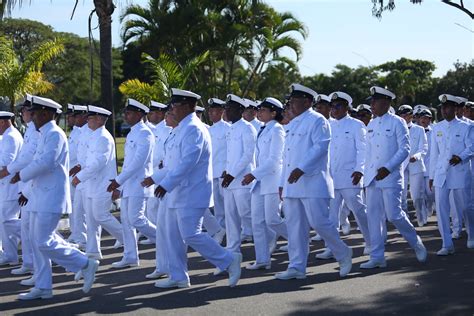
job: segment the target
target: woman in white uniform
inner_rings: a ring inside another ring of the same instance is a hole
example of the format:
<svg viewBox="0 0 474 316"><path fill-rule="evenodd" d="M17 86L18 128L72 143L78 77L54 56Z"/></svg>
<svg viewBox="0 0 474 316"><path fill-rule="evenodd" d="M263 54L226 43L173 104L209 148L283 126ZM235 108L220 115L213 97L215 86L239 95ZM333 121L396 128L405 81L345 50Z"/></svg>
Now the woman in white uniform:
<svg viewBox="0 0 474 316"><path fill-rule="evenodd" d="M287 238L287 231L286 224L280 215L280 210L279 185L282 169L282 162L285 134L284 127L279 123L283 118L282 114L283 108L282 103L274 98L268 96L259 106L259 117L264 124L258 133L256 149L257 167L250 173L244 176L242 184L247 185L253 182L251 193L251 207L252 227L256 257L256 261L245 268L252 270L263 269L270 269L271 265L271 254L275 248L276 242L280 236Z"/></svg>

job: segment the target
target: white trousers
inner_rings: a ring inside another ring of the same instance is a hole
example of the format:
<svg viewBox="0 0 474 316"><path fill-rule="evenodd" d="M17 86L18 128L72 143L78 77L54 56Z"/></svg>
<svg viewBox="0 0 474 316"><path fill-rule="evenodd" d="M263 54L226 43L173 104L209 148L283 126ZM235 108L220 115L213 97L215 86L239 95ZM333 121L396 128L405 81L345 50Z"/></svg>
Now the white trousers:
<svg viewBox="0 0 474 316"><path fill-rule="evenodd" d="M155 242L156 232L156 226L149 221L145 216L146 201L147 197L123 197L121 200L121 221L123 230L124 242L124 260L128 263L139 263L138 254L137 238L136 229L137 229L149 239Z"/></svg>
<svg viewBox="0 0 474 316"><path fill-rule="evenodd" d="M156 229L156 240L155 242L156 246L155 250L156 258L155 256L156 264L156 271L163 273L169 273L169 264L167 246L166 240L167 236L166 216L167 210L167 204L166 202L167 196L165 195L159 204L157 212Z"/></svg>
<svg viewBox="0 0 474 316"><path fill-rule="evenodd" d="M166 239L169 262L169 275L171 280L178 281L189 280L187 265L187 246L189 246L202 255L208 261L221 270L225 270L231 263L233 259L232 253L223 248L213 239L208 234L202 233L202 222L205 208L191 209L176 209L168 208L166 215L167 237Z"/></svg>
<svg viewBox="0 0 474 316"><path fill-rule="evenodd" d="M25 206L21 207L21 237L22 259L22 266L32 270L34 269L34 256L32 246L31 230L32 231L30 224L31 224L31 212L33 211L31 203L33 202L29 201Z"/></svg>
<svg viewBox="0 0 474 316"><path fill-rule="evenodd" d="M288 244L289 264L288 268L293 268L301 272L306 272L307 261L309 250L309 235L310 227L313 227L325 241L337 260L341 260L349 254L350 249L340 238L339 233L329 219L329 198L285 198L283 202L284 206L288 233Z"/></svg>
<svg viewBox="0 0 474 316"><path fill-rule="evenodd" d="M103 197L101 198L87 198L85 203L87 226L87 235L86 254L95 254L102 258L100 247L101 237L101 227L105 229L108 233L123 244L123 229L120 223L110 212L111 206L112 204L111 197Z"/></svg>
<svg viewBox="0 0 474 316"><path fill-rule="evenodd" d="M224 194L225 214L227 249L233 252L240 252L241 238L241 233L245 235L251 235L251 215L250 216L251 208L251 195L249 189L225 189ZM245 230L244 227L250 227L250 229Z"/></svg>
<svg viewBox="0 0 474 316"><path fill-rule="evenodd" d="M430 190L429 183L429 177L427 176L424 177L425 185L425 200L428 217L432 215L433 215L434 210L435 206L435 191L434 187L431 189Z"/></svg>
<svg viewBox="0 0 474 316"><path fill-rule="evenodd" d="M404 174L404 187L402 193L403 202L402 205L402 209L407 213L407 201L408 183L410 184L409 187L410 193L416 213L416 216L419 223L425 223L428 217L428 213L425 201L426 199L424 194L425 190L425 180L424 173L410 174L407 167Z"/></svg>
<svg viewBox="0 0 474 316"><path fill-rule="evenodd" d="M146 210L146 216L155 226L157 223L157 214L160 202L160 199L157 197L149 197L148 199L147 197Z"/></svg>
<svg viewBox="0 0 474 316"><path fill-rule="evenodd" d="M280 201L278 193L261 195L260 193L260 187L258 183L251 195L251 205L252 227L254 243L256 263L269 263L271 255L269 251L273 243L281 236L287 239L288 235L287 229L285 221L281 218L279 209Z"/></svg>
<svg viewBox="0 0 474 316"><path fill-rule="evenodd" d="M33 238L35 245L33 248L35 263L35 277L36 275L35 287L41 289L52 289L52 277L51 260L64 267L67 271L76 272L82 269L87 265L88 259L82 252L72 247L59 236L55 231L61 216L59 213L31 212L31 221L33 229Z"/></svg>
<svg viewBox="0 0 474 316"><path fill-rule="evenodd" d="M214 215L216 218L218 222L221 227L225 228L225 218L224 197L224 189L222 186L222 178L214 178L212 184L213 182L213 189L214 211Z"/></svg>
<svg viewBox="0 0 474 316"><path fill-rule="evenodd" d="M455 196L452 191L449 195L450 214L452 229L453 232L455 232L460 235L462 233L464 222L463 214L463 210L459 208L459 204L455 200Z"/></svg>
<svg viewBox="0 0 474 316"><path fill-rule="evenodd" d="M366 189L367 203L367 213L369 228L371 243L371 251L370 255L371 259L378 261L384 259L385 245L385 239L383 235L382 228L384 224L384 213L388 220L395 226L412 248L416 247L417 241L417 235L415 229L409 220L406 214L401 207L401 200L402 190L398 188L380 188L375 186L374 180Z"/></svg>
<svg viewBox="0 0 474 316"><path fill-rule="evenodd" d="M435 187L435 195L438 225L439 230L442 238L442 247L447 248L453 248L453 243L450 228L450 220L449 215L450 211L453 207L462 211L467 215L469 212L469 217L472 217L473 210L467 210L466 206L467 198L465 189L449 189L441 187ZM473 220L466 219L466 225L469 238L474 240L474 231L472 227ZM462 215L458 218L462 219Z"/></svg>
<svg viewBox="0 0 474 316"><path fill-rule="evenodd" d="M349 188L345 189L335 189L335 198L330 200L330 217L331 221L336 228L338 228L341 209L343 204L347 205L348 209L352 211L366 244L366 246L370 248L370 235L368 225L366 205L364 203L362 196L362 192L363 192L361 188Z"/></svg>
<svg viewBox="0 0 474 316"><path fill-rule="evenodd" d="M216 217L211 213L209 208L207 208L203 216L203 226L206 230L209 235L212 236L222 229L222 228L219 224Z"/></svg>
<svg viewBox="0 0 474 316"><path fill-rule="evenodd" d="M74 195L74 199L72 202L72 212L69 217L72 218L71 225L71 234L68 239L81 244L86 244L87 238L86 215L84 204L86 200L83 190L77 190L76 188Z"/></svg>
<svg viewBox="0 0 474 316"><path fill-rule="evenodd" d="M17 200L9 200L7 201L0 201L0 228L3 250L3 258L8 261L13 262L18 262L18 244L20 240L21 236L21 226L19 217L20 211L20 207Z"/></svg>

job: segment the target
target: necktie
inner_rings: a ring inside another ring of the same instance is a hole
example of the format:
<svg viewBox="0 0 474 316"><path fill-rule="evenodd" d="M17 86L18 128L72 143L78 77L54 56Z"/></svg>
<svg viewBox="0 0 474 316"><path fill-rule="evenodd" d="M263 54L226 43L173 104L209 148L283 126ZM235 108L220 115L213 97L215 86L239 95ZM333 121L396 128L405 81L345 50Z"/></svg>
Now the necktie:
<svg viewBox="0 0 474 316"><path fill-rule="evenodd" d="M263 131L265 127L265 125L263 125L258 133L257 138L258 138Z"/></svg>

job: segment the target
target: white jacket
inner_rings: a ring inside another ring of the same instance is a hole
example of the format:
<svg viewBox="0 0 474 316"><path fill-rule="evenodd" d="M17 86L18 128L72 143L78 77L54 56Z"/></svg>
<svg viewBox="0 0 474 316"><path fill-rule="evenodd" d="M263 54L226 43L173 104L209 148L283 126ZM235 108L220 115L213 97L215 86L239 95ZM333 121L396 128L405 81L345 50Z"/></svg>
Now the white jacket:
<svg viewBox="0 0 474 316"><path fill-rule="evenodd" d="M121 185L120 189L122 193L122 197L127 197L131 196L136 197L153 197L153 187L144 188L141 184L144 178L151 176L153 172L152 160L154 143L154 136L150 129L145 125L144 121L140 121L132 126L130 131L127 136L125 144L124 162L123 164L122 171L115 180Z"/></svg>
<svg viewBox="0 0 474 316"><path fill-rule="evenodd" d="M406 123L403 119L390 113L387 113L381 117L377 117L372 120L367 127L367 144L364 179L364 186L369 186L373 180L377 187L403 188L403 183L402 164L410 152L410 148L408 130ZM378 169L383 167L387 168L391 172L388 176L382 180L378 181L375 178Z"/></svg>
<svg viewBox="0 0 474 316"><path fill-rule="evenodd" d="M251 172L257 180L252 187L252 190L258 182L260 185L260 195L278 193L282 170L282 163L285 135L284 128L280 124L273 120L266 124L264 129L259 134L257 138L256 155L256 168Z"/></svg>
<svg viewBox="0 0 474 316"><path fill-rule="evenodd" d="M452 121L448 122L444 120L434 125L431 138L430 179L434 180L434 186L439 187L444 187L448 189L454 189L467 188L470 182L470 159L473 154L472 150L474 139L474 130L473 126L455 117ZM453 155L459 156L462 160L457 166L450 166L449 161Z"/></svg>
<svg viewBox="0 0 474 316"><path fill-rule="evenodd" d="M424 163L424 158L426 155L428 150L428 146L427 137L423 127L410 123L408 126L409 131L410 147L410 152L408 156L404 161L402 167L404 171L407 167L410 174L414 174L423 173L426 171L426 167ZM415 162L409 162L411 157L417 158Z"/></svg>
<svg viewBox="0 0 474 316"><path fill-rule="evenodd" d="M226 135L229 130L230 124L226 122L221 119L208 128L211 137L212 151L212 168L213 178L220 178L222 174L226 167L227 143L226 139Z"/></svg>
<svg viewBox="0 0 474 316"><path fill-rule="evenodd" d="M75 176L83 183L85 195L90 198L111 197L111 193L106 191L111 179L115 179L117 175L117 170L115 150L115 144L111 135L104 126L102 126L91 133L89 142L86 162L82 167L81 171Z"/></svg>
<svg viewBox="0 0 474 316"><path fill-rule="evenodd" d="M20 171L20 177L21 181L26 182L32 180L32 188L34 205L33 208L36 212L55 213L70 213L71 209L69 171L68 144L64 131L56 125L56 121L52 120L41 127L39 131L41 135L38 144L33 160L29 165Z"/></svg>
<svg viewBox="0 0 474 316"><path fill-rule="evenodd" d="M6 129L0 142L0 169L6 167L17 160L19 156L23 143L23 139L19 131L13 126ZM19 186L17 182L17 184L10 184L10 180L15 175L12 172L10 175L0 180L0 203L3 201L10 201L18 199Z"/></svg>
<svg viewBox="0 0 474 316"><path fill-rule="evenodd" d="M242 118L230 126L226 137L227 143L226 172L235 178L230 184L227 189L235 189L250 188L247 186L242 186L243 176L251 172L255 167L255 150L257 133L254 127L248 122Z"/></svg>
<svg viewBox="0 0 474 316"><path fill-rule="evenodd" d="M364 174L365 159L366 151L366 131L365 126L362 122L347 115L339 120L330 120L331 131L330 154L330 170L334 183L334 189L361 188L363 183L363 178L355 187L352 183L352 174L357 171Z"/></svg>
<svg viewBox="0 0 474 316"><path fill-rule="evenodd" d="M283 158L283 167L280 185L283 189L283 198L334 198L334 188L332 179L329 172L329 164L328 160L329 150L329 144L331 137L331 132L329 122L320 114L311 109L309 109L293 119L287 126L285 144ZM291 172L297 168L301 169L304 173L296 183L290 184L288 178Z"/></svg>

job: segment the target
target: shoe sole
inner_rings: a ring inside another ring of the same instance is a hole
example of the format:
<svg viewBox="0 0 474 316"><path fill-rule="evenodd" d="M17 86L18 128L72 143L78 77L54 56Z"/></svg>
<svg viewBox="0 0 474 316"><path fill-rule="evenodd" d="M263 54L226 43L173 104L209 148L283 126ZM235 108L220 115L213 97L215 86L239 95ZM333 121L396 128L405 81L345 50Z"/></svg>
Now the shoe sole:
<svg viewBox="0 0 474 316"><path fill-rule="evenodd" d="M273 278L280 280L288 280L297 279L299 280L306 279L306 276L297 276L288 278L286 277L283 278L276 276Z"/></svg>
<svg viewBox="0 0 474 316"><path fill-rule="evenodd" d="M26 298L18 297L19 300L26 301L38 299L49 299L53 298L53 295L45 295L41 296L32 298Z"/></svg>
<svg viewBox="0 0 474 316"><path fill-rule="evenodd" d="M190 286L190 284L183 285L177 284L179 285L169 286L160 286L155 284L154 286L157 288L189 288Z"/></svg>
<svg viewBox="0 0 474 316"><path fill-rule="evenodd" d="M116 269L122 269L132 267L138 267L138 264L127 264L129 265L120 266L116 266L112 265L111 268Z"/></svg>
<svg viewBox="0 0 474 316"><path fill-rule="evenodd" d="M360 269L372 269L381 268L385 268L388 266L385 264L381 265L377 265L372 267L364 267L360 266Z"/></svg>

